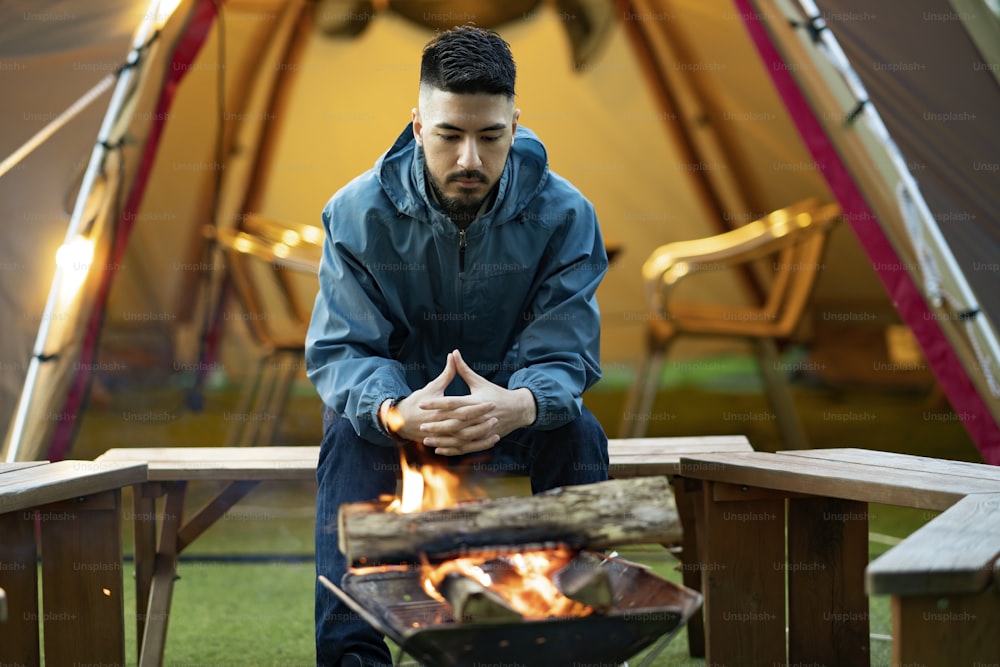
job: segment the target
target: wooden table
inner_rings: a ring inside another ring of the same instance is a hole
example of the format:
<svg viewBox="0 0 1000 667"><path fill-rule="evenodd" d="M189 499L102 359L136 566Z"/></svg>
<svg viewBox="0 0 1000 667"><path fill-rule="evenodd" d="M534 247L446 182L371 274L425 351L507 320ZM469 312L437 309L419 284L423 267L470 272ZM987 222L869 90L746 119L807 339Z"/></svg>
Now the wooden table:
<svg viewBox="0 0 1000 667"><path fill-rule="evenodd" d="M8 620L0 625L0 656L5 664L41 665L39 626L44 626L44 654L46 665L125 664L122 538L120 489L146 481L145 463L97 463L90 461L0 463L0 586L6 593ZM38 551L41 555L42 612L38 603Z"/></svg>
<svg viewBox="0 0 1000 667"><path fill-rule="evenodd" d="M218 520L261 481L314 481L319 452L318 446L270 446L266 447L195 447L111 449L98 458L97 462L118 463L140 462L147 465L147 484L134 495L135 553L137 608L146 612L137 614L137 637L141 636L139 666L146 667L162 664L172 595L180 553ZM752 448L744 436L624 439L609 441L610 473L621 478L643 475L676 475L680 469L682 456L714 452L749 452ZM189 483L198 481L229 482L224 489L200 508L185 516L185 501ZM684 550L695 553L692 509L680 493L676 500L685 531ZM703 652L700 617L689 622L689 640L694 656ZM685 569L685 583L696 587L701 583L696 569ZM166 496L162 513L156 513L156 497Z"/></svg>
<svg viewBox="0 0 1000 667"><path fill-rule="evenodd" d="M865 589L865 571L868 564L868 506L870 502L941 511L972 495L1000 493L1000 467L856 449L833 449L682 457L680 469L700 510L696 515L706 630L706 664L769 665L798 664L869 665L869 609Z"/></svg>

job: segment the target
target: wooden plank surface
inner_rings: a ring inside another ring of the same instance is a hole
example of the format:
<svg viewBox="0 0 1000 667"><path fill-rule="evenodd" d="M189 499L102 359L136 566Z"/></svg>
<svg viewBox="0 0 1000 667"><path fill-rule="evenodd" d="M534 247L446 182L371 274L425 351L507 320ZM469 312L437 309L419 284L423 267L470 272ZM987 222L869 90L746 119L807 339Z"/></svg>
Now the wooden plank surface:
<svg viewBox="0 0 1000 667"><path fill-rule="evenodd" d="M702 437L641 438L631 439L609 439L610 476L615 477L628 477L654 475L675 475L679 473L681 457L705 453L752 452L752 447L745 436L708 436Z"/></svg>
<svg viewBox="0 0 1000 667"><path fill-rule="evenodd" d="M0 462L0 474L7 472L11 472L24 469L48 464L48 461L27 461L23 462Z"/></svg>
<svg viewBox="0 0 1000 667"><path fill-rule="evenodd" d="M866 502L815 497L789 498L787 525L787 560L784 564L788 576L789 664L869 665L869 602L864 592L864 571L868 561L868 514Z"/></svg>
<svg viewBox="0 0 1000 667"><path fill-rule="evenodd" d="M893 622L893 646L892 665L924 665L928 667L951 667L956 666L987 667L1000 664L1000 596L993 592L978 595L930 596L892 596L891 603Z"/></svg>
<svg viewBox="0 0 1000 667"><path fill-rule="evenodd" d="M97 462L130 462L149 463L149 481L196 480L201 479L224 480L277 480L314 479L319 452L319 446L270 446L266 447L181 447L159 448L114 448L98 457ZM681 456L725 452L753 452L746 436L721 436L619 439L609 439L609 453L612 475L622 477L677 473Z"/></svg>
<svg viewBox="0 0 1000 667"><path fill-rule="evenodd" d="M0 475L0 513L32 508L66 499L89 495L144 482L146 478L146 467L144 463L130 462L106 462L65 460L45 465L28 467Z"/></svg>
<svg viewBox="0 0 1000 667"><path fill-rule="evenodd" d="M181 447L159 448L121 448L111 449L97 458L96 462L143 462L148 464L148 481L239 480L314 480L319 452L319 446L268 446L264 447Z"/></svg>
<svg viewBox="0 0 1000 667"><path fill-rule="evenodd" d="M897 468L934 473L994 480L1000 485L1000 466L911 455L854 448L833 448L818 450L783 451L781 454L811 458L817 458L884 467Z"/></svg>
<svg viewBox="0 0 1000 667"><path fill-rule="evenodd" d="M609 439L609 451L621 456L650 455L663 461L689 453L693 454L738 451L749 452L753 450L746 436L733 436L666 437Z"/></svg>
<svg viewBox="0 0 1000 667"><path fill-rule="evenodd" d="M866 584L869 594L916 595L942 595L982 592L994 581L994 569L1000 561L1000 494L972 494L961 500L871 563L866 572Z"/></svg>
<svg viewBox="0 0 1000 667"><path fill-rule="evenodd" d="M37 562L38 553L35 534L35 512L18 511L0 514L0 586L6 591L7 599L8 619L0 624L0 663L15 665L40 665L40 619L38 599Z"/></svg>
<svg viewBox="0 0 1000 667"><path fill-rule="evenodd" d="M944 510L970 493L985 493L997 491L997 484L994 480L962 477L837 461L763 452L752 453L710 454L681 458L681 475L688 477L798 493L911 507L921 509Z"/></svg>
<svg viewBox="0 0 1000 667"><path fill-rule="evenodd" d="M740 502L716 502L711 491L712 482L706 482L699 535L699 565L702 569L706 642L705 665L786 665L785 600L785 572L774 564L784 562L785 506L781 498Z"/></svg>
<svg viewBox="0 0 1000 667"><path fill-rule="evenodd" d="M119 665L125 662L125 629L120 492L116 485L114 489L82 498L71 506L50 506L40 512L42 586L45 659L49 665Z"/></svg>

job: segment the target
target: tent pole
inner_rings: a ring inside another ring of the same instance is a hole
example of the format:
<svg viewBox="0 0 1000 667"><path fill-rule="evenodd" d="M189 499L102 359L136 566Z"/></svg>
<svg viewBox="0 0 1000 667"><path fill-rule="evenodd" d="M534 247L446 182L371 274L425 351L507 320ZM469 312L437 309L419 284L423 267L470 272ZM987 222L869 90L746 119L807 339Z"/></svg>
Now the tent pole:
<svg viewBox="0 0 1000 667"><path fill-rule="evenodd" d="M732 227L724 222L734 215L742 215L755 210L739 178L728 178L725 174L694 166L707 166L717 161L734 166L737 161L725 151L715 128L710 126L700 132L692 127L691 120L708 116L704 95L683 71L667 71L659 62L682 62L683 56L678 49L676 36L668 34L665 26L658 31L646 27L647 21L623 20L623 24L630 37L641 66L651 82L659 103L667 117L663 125L671 135L686 164L693 165L687 171L698 201L714 225L717 233L730 231ZM626 18L630 15L656 14L664 6L647 0L618 0L619 13ZM765 292L758 277L747 266L738 270L739 282L751 299L762 302Z"/></svg>
<svg viewBox="0 0 1000 667"><path fill-rule="evenodd" d="M142 53L148 46L158 29L155 13L147 12L137 31L128 63L114 76L110 76L97 87L118 77L115 87L79 190L82 196L77 198L66 233L66 242L70 242L86 230L82 229L87 203L85 194L93 189L101 171L103 160L109 151L108 146L117 120L128 96L130 86L142 57ZM23 439L28 412L42 363L48 360L50 356L46 351L65 270L58 266L46 302L22 391L4 448L4 460L11 462L22 460ZM93 88L78 104L91 94L97 95Z"/></svg>

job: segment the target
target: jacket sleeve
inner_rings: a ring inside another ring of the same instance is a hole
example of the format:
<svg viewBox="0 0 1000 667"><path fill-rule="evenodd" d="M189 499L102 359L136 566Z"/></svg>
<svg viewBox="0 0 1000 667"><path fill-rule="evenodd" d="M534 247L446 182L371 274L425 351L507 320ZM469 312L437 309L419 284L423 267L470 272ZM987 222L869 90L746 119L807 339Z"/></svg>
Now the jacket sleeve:
<svg viewBox="0 0 1000 667"><path fill-rule="evenodd" d="M582 413L582 393L600 378L600 316L595 292L608 268L607 254L592 205L585 200L548 253L541 285L526 317L529 321L518 338L518 369L508 380L508 389L529 388L535 397L538 410L534 427L544 430L554 429L573 420Z"/></svg>
<svg viewBox="0 0 1000 667"><path fill-rule="evenodd" d="M351 222L349 216L340 221L336 197L324 209L322 216L326 236L319 273L319 289L306 339L305 354L307 374L324 403L340 416L349 419L355 430L363 438L380 445L391 445L392 441L380 426L377 415L379 407L386 399L396 399L410 394L402 365L389 357L389 343L392 325L385 315L386 310L381 292L364 265L338 237L338 231Z"/></svg>

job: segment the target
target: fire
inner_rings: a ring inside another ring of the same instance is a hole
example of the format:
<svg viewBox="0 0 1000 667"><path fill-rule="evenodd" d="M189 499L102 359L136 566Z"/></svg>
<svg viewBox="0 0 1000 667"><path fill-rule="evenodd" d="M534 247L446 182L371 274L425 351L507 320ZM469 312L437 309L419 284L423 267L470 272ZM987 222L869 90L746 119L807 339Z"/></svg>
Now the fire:
<svg viewBox="0 0 1000 667"><path fill-rule="evenodd" d="M576 553L567 548L559 548L510 553L486 553L475 556L455 558L433 565L424 560L421 567L421 584L428 596L448 604L437 589L449 574L455 572L471 578L499 595L515 610L526 619L585 616L593 612L593 607L564 596L552 580L552 575L572 560ZM420 444L408 442L400 447L402 486L400 494L386 507L386 511L406 514L448 508L463 501L487 496L480 488L465 484L462 477L449 469L431 462ZM385 417L387 426L395 433L403 426L403 418L397 409L391 407ZM385 571L386 566L380 566L376 571Z"/></svg>
<svg viewBox="0 0 1000 667"><path fill-rule="evenodd" d="M589 615L594 610L590 606L571 599L562 594L552 580L552 575L571 561L575 553L565 548L527 551L507 554L485 554L472 557L454 558L435 565L424 562L421 569L421 583L426 593L433 598L446 602L437 589L448 574L457 572L470 577L501 596L509 605L526 619L536 620L554 617L576 617Z"/></svg>
<svg viewBox="0 0 1000 667"><path fill-rule="evenodd" d="M452 507L461 501L485 497L485 493L481 489L464 484L461 476L445 468L421 461L422 447L414 442L400 447L400 458L402 474L402 493L387 506L386 511L396 512L404 514ZM390 408L386 415L387 426L396 433L403 426L403 419L397 408Z"/></svg>
<svg viewBox="0 0 1000 667"><path fill-rule="evenodd" d="M386 426L394 433L398 432L404 425L404 420L399 410L394 407L390 407L387 411L385 418Z"/></svg>

